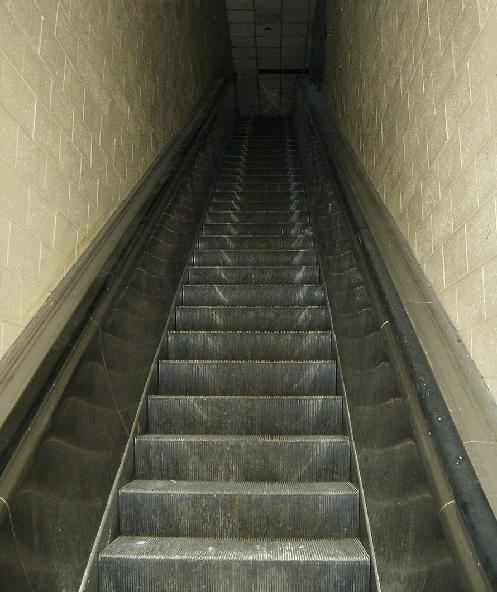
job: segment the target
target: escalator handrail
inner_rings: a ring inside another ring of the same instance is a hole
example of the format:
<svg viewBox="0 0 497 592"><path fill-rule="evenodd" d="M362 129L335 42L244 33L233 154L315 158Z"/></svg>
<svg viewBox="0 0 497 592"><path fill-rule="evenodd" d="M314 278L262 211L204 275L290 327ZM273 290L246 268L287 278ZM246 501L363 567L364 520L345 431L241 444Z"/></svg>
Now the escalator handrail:
<svg viewBox="0 0 497 592"><path fill-rule="evenodd" d="M343 206L360 244L389 315L392 328L414 385L428 429L445 472L445 476L451 488L454 501L480 564L489 582L497 583L497 555L494 550L497 540L497 520L483 489L447 405L442 391L417 335L407 311L385 262L378 244L379 237L372 233L369 222L363 210L358 192L368 193L361 198L377 201L391 232L385 239L390 251L401 253L406 250L395 224L380 199L347 141L341 133L321 94L309 79L301 78L298 84L304 95L307 108L322 144L339 193L337 197ZM485 399L485 387L477 372L467 369L468 362L466 358L460 358L461 349L453 356L455 364L459 363L458 373L466 378L461 391L466 393L469 384L475 389L474 398ZM361 177L359 189L353 178ZM482 416L482 423L488 422L490 418ZM411 282L420 281L413 276Z"/></svg>

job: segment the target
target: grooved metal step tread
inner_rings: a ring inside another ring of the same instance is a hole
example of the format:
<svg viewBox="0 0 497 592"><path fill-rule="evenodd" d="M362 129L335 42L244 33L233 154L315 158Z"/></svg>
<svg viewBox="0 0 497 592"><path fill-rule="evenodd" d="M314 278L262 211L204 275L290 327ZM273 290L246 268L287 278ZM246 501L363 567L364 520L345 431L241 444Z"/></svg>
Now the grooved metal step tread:
<svg viewBox="0 0 497 592"><path fill-rule="evenodd" d="M279 266L277 267L292 265L316 265L317 261L317 254L315 249L284 250L264 249L257 250L243 249L196 249L193 253L193 265L200 266L235 265L244 266Z"/></svg>
<svg viewBox="0 0 497 592"><path fill-rule="evenodd" d="M135 438L135 479L226 481L309 482L320 481L348 481L350 473L350 447L348 437L341 435L220 435L204 434L178 435L148 434Z"/></svg>
<svg viewBox="0 0 497 592"><path fill-rule="evenodd" d="M301 200L296 200L288 201L288 203L279 201L250 202L246 202L238 200L227 200L215 199L211 202L210 211L213 212L220 211L243 212L260 212L267 211L298 212L307 213L307 205Z"/></svg>
<svg viewBox="0 0 497 592"><path fill-rule="evenodd" d="M179 396L169 395L167 396L149 396L148 403L149 433L187 434L280 435L318 435L343 434L343 402L341 397L299 396L290 397L286 396Z"/></svg>
<svg viewBox="0 0 497 592"><path fill-rule="evenodd" d="M282 211L272 211L267 210L255 212L251 211L247 212L217 211L207 213L206 223L244 223L265 224L269 223L284 224L305 224L309 223L309 218L308 214L298 212Z"/></svg>
<svg viewBox="0 0 497 592"><path fill-rule="evenodd" d="M231 165L226 165L221 168L221 174L253 175L268 177L275 175L298 175L302 173L302 170L300 166L292 167L285 166L279 167L273 167L269 166L265 167L263 165L257 166L250 166L242 164L238 165L235 164Z"/></svg>
<svg viewBox="0 0 497 592"><path fill-rule="evenodd" d="M256 266L247 265L245 266L229 265L207 266L196 265L188 268L187 281L191 284L218 284L253 285L260 284L264 285L277 284L318 284L320 277L318 265L284 265L278 266L274 265Z"/></svg>
<svg viewBox="0 0 497 592"><path fill-rule="evenodd" d="M261 203L271 201L276 201L286 203L296 200L305 200L305 196L303 191L260 191L256 192L252 191L247 191L242 189L237 191L216 192L213 197L213 200L236 200L245 203Z"/></svg>
<svg viewBox="0 0 497 592"><path fill-rule="evenodd" d="M321 395L336 395L336 365L334 361L323 360L313 361L202 360L159 360L159 394L196 394L215 395L241 393L252 395L258 394L265 395L275 394L300 395L312 394Z"/></svg>
<svg viewBox="0 0 497 592"><path fill-rule="evenodd" d="M331 356L332 339L330 331L298 331L280 332L258 331L251 332L243 331L169 331L166 338L168 359L236 359L240 360L249 359L276 360L329 360Z"/></svg>
<svg viewBox="0 0 497 592"><path fill-rule="evenodd" d="M314 247L314 241L312 236L308 235L296 235L290 236L274 235L261 235L257 236L251 235L222 235L201 236L198 240L198 249L215 249L256 250L260 249L265 250L269 249L274 250L279 250L298 249L302 248L307 249Z"/></svg>
<svg viewBox="0 0 497 592"><path fill-rule="evenodd" d="M358 536L359 500L358 491L352 484L345 482L283 483L180 481L167 481L144 480L131 482L119 491L119 506L121 534L153 536L256 538L349 538Z"/></svg>
<svg viewBox="0 0 497 592"><path fill-rule="evenodd" d="M324 291L322 285L261 285L251 286L229 285L191 285L185 284L182 289L184 306L281 306L324 306ZM289 327L288 330L294 330L298 327Z"/></svg>
<svg viewBox="0 0 497 592"><path fill-rule="evenodd" d="M233 235L247 235L251 236L272 235L286 236L299 235L312 235L312 229L309 223L305 223L214 223L210 222L203 225L203 236Z"/></svg>
<svg viewBox="0 0 497 592"><path fill-rule="evenodd" d="M119 537L101 553L99 567L101 592L139 592L143 591L166 592L230 592L236 590L247 592L364 592L369 591L370 565L368 553L357 539L325 540L204 539L196 538Z"/></svg>
<svg viewBox="0 0 497 592"><path fill-rule="evenodd" d="M303 184L298 182L277 183L263 182L244 182L246 181L240 183L232 182L223 183L219 182L216 187L216 192L243 191L263 191L267 192L278 191L299 191L303 190Z"/></svg>
<svg viewBox="0 0 497 592"><path fill-rule="evenodd" d="M176 308L176 330L214 330L218 329L237 330L277 330L281 331L288 330L326 330L330 328L327 308L320 306L187 306L183 305Z"/></svg>

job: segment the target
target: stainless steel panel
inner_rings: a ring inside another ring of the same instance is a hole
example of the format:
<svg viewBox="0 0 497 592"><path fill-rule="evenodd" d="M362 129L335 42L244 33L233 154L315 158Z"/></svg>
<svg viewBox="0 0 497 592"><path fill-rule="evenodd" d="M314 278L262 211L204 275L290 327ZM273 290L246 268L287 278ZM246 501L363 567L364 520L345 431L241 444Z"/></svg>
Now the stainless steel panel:
<svg viewBox="0 0 497 592"><path fill-rule="evenodd" d="M135 449L136 479L231 481L292 482L347 481L350 473L350 450L348 438L341 436L294 436L210 435L148 435L136 438Z"/></svg>
<svg viewBox="0 0 497 592"><path fill-rule="evenodd" d="M220 266L193 266L188 269L188 283L204 285L212 284L253 285L289 284L304 285L319 283L319 267L311 265L279 266L236 266L222 265Z"/></svg>
<svg viewBox="0 0 497 592"><path fill-rule="evenodd" d="M227 285L207 286L201 286L183 285L183 305L188 306L196 305L201 306L240 306L244 304L248 306L319 306L324 304L324 293L321 285L307 286L231 286ZM298 329L294 326L293 330Z"/></svg>
<svg viewBox="0 0 497 592"><path fill-rule="evenodd" d="M254 306L181 306L176 309L176 330L269 330L273 331L294 330L324 330L329 329L329 321L326 308L317 306L280 306L266 306L262 307Z"/></svg>
<svg viewBox="0 0 497 592"><path fill-rule="evenodd" d="M120 516L121 534L139 536L240 538L291 538L321 539L332 538L353 538L358 536L359 492L352 484L336 482L306 483L270 483L179 481L133 481L120 490Z"/></svg>
<svg viewBox="0 0 497 592"><path fill-rule="evenodd" d="M257 361L187 360L160 360L159 365L159 393L165 395L229 395L233 394L252 395L335 395L336 387L336 366L334 361Z"/></svg>
<svg viewBox="0 0 497 592"><path fill-rule="evenodd" d="M147 589L151 578L154 582L154 592L199 592L205 589L206 582L216 582L216 592L231 592L238 589L247 592L348 592L367 592L369 588L369 559L359 542L347 540L311 541L300 540L289 542L262 540L250 540L190 539L178 538L174 539L134 537L120 537L108 548L102 558L102 592L134 592ZM205 547L211 549L213 559L206 558Z"/></svg>
<svg viewBox="0 0 497 592"><path fill-rule="evenodd" d="M177 332L169 331L167 338L167 349L169 359L225 359L305 360L331 359L331 332L322 331L288 332Z"/></svg>
<svg viewBox="0 0 497 592"><path fill-rule="evenodd" d="M190 434L276 435L314 435L341 434L343 429L342 406L342 398L325 396L290 397L276 396L265 397L257 396L212 396L204 397L182 396L149 396L149 433Z"/></svg>

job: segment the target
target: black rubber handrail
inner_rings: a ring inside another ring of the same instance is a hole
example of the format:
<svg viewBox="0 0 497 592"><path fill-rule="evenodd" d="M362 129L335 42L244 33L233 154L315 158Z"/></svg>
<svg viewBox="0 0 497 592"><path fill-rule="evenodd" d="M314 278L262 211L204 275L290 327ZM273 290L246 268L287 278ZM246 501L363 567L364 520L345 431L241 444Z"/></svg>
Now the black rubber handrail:
<svg viewBox="0 0 497 592"><path fill-rule="evenodd" d="M338 133L321 94L310 80L303 78L298 81L306 99L306 104L313 123L314 132L321 141L338 190L337 197L358 239L390 318L390 322L415 388L424 417L443 467L459 513L475 551L492 589L497 586L497 520L484 492L458 432L406 310L400 298L374 238L358 204L353 202L354 190L346 175L336 165L334 153L335 139ZM360 167L356 166L356 171L361 171Z"/></svg>

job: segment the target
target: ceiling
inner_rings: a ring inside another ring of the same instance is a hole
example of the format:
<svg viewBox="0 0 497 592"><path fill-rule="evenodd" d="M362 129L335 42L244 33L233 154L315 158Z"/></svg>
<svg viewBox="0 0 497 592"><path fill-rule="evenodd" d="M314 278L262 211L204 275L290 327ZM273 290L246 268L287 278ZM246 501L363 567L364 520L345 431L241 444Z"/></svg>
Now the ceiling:
<svg viewBox="0 0 497 592"><path fill-rule="evenodd" d="M234 64L237 75L239 104L242 115L262 114L267 115L285 115L289 113L293 99L296 76L307 69L310 59L311 36L315 0L226 0L231 37Z"/></svg>

